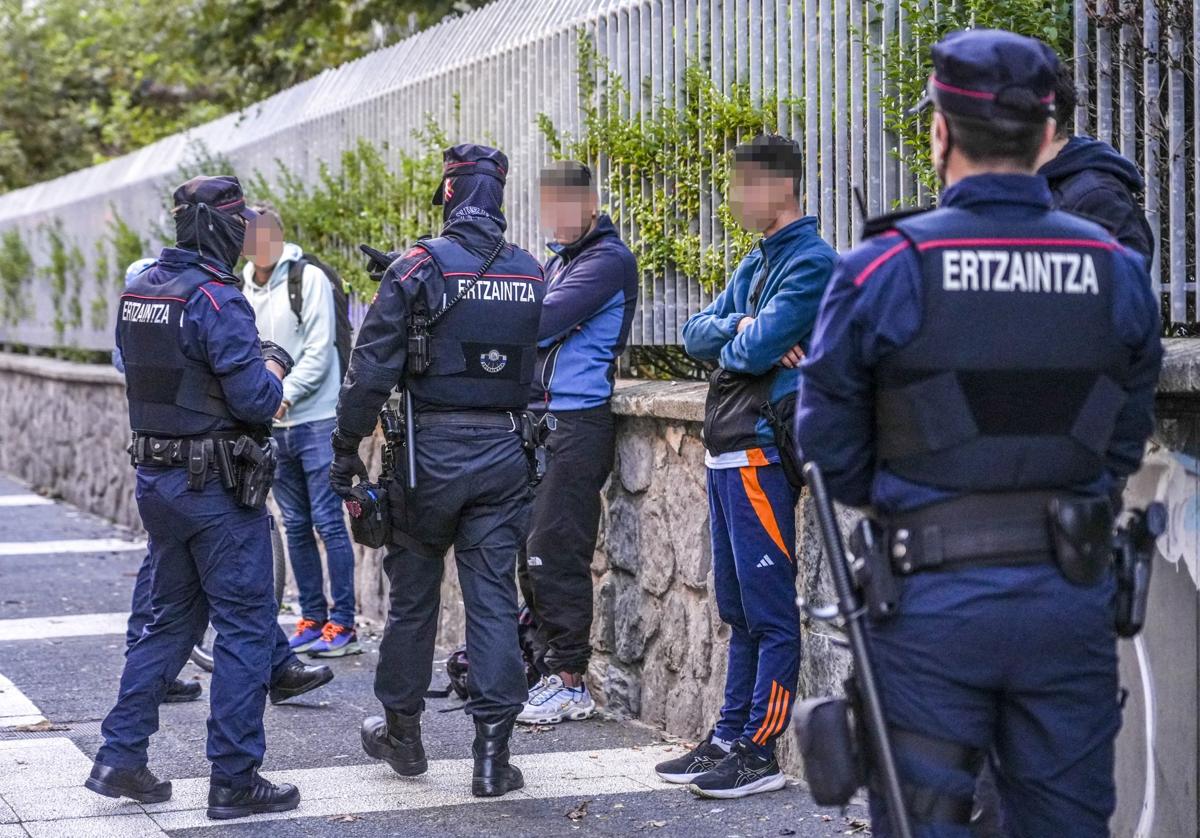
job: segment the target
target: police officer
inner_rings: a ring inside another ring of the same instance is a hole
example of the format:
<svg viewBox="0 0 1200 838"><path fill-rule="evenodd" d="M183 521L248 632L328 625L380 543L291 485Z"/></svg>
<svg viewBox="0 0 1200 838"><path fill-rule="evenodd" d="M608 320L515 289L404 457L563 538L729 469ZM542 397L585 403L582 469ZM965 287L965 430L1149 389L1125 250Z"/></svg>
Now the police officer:
<svg viewBox="0 0 1200 838"><path fill-rule="evenodd" d="M967 836L975 777L986 758L994 769L1013 834L1103 836L1114 807L1114 739L1120 724L1111 560L1112 505L1123 479L1137 468L1153 424L1153 398L1161 360L1158 309L1141 260L1092 222L1054 209L1046 180L1034 175L1037 158L1053 138L1056 58L1046 44L1005 31L955 32L933 47L932 159L945 188L938 210L877 222L869 239L842 257L824 302L800 386L798 444L822 468L833 496L850 506L873 506L887 534L886 546L902 584L898 617L872 623L869 631L882 696L916 835ZM872 796L874 834L886 834L885 806Z"/></svg>
<svg viewBox="0 0 1200 838"><path fill-rule="evenodd" d="M273 700L293 697L333 678L327 667L306 667L292 656L276 620L270 535L265 500L264 464L270 463L269 424L282 399L281 381L292 364L288 355L272 345L259 345L253 313L229 271L241 252L247 219L251 218L236 177L196 177L174 192L177 247L164 248L156 264L135 277L121 298L115 342L124 359L133 444L130 451L137 470L136 500L150 543L149 621L127 653L117 703L101 725L104 739L86 787L99 794L151 803L170 799L171 783L160 780L146 768L148 739L158 726L158 707L210 619L217 631L207 754L212 763L208 816L220 819L296 808L300 795L294 786L272 784L257 774L265 749L262 716L269 683Z"/></svg>
<svg viewBox="0 0 1200 838"><path fill-rule="evenodd" d="M380 408L396 385L407 388L415 402L416 491L408 492L400 479L389 486L393 544L384 564L390 583L390 610L374 686L386 716L366 718L362 728L364 750L406 776L422 774L428 766L420 738L420 717L431 676L445 550L453 545L467 616L466 638L470 663L467 711L475 720L473 795L498 796L524 785L520 771L509 763L509 737L528 692L518 643L515 557L527 534L532 499L528 457L518 433L531 382L544 284L540 265L529 253L504 241L503 193L508 164L503 152L480 145L458 145L444 152L444 174L433 201L444 208L441 236L421 242L391 263L363 324L339 399L331 480L338 495L349 497L353 477L367 475L358 451L360 440L372 434ZM428 359L416 357L421 343L428 347ZM436 320L427 330L416 324Z"/></svg>

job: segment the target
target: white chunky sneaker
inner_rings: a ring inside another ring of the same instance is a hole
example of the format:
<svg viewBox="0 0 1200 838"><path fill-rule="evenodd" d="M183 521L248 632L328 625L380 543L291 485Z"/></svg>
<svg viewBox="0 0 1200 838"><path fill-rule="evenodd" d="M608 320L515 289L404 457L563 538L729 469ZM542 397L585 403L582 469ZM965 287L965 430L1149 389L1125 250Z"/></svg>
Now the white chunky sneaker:
<svg viewBox="0 0 1200 838"><path fill-rule="evenodd" d="M551 725L566 721L584 720L595 714L596 706L584 682L577 688L568 688L556 674L542 679L530 692L530 697L515 721L525 724L536 724Z"/></svg>

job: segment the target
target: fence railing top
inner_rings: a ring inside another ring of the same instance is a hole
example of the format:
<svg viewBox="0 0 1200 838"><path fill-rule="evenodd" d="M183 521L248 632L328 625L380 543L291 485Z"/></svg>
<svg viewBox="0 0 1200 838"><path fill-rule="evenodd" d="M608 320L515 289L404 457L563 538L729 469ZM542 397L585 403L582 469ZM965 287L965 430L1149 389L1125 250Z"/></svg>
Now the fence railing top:
<svg viewBox="0 0 1200 838"><path fill-rule="evenodd" d="M34 212L43 212L124 186L172 174L185 162L189 147L199 143L215 154L230 154L265 137L345 109L354 104L385 95L540 40L621 9L639 4L644 0L498 0L460 17L450 18L397 43L322 73L253 105L100 164L0 195L0 221L19 218ZM405 143L408 134L398 129L396 142Z"/></svg>

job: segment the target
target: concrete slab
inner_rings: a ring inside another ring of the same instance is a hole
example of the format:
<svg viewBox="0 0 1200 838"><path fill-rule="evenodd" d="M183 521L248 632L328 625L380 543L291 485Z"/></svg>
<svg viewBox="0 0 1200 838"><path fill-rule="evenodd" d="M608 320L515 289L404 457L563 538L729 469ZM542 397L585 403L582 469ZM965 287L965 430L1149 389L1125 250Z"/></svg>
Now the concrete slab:
<svg viewBox="0 0 1200 838"><path fill-rule="evenodd" d="M153 820L144 814L123 815L49 821L36 821L23 824L31 838L165 838L166 834Z"/></svg>
<svg viewBox="0 0 1200 838"><path fill-rule="evenodd" d="M38 792L44 797L55 797L46 791L80 786L91 770L92 762L66 737L0 741L0 792L10 807L23 814L15 801L21 801L31 792Z"/></svg>

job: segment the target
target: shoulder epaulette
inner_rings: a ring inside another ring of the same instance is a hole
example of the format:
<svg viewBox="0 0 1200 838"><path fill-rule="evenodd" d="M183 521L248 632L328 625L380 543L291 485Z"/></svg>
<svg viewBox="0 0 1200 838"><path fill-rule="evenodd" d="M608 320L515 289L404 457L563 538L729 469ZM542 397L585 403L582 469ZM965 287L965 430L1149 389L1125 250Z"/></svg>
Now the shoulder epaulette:
<svg viewBox="0 0 1200 838"><path fill-rule="evenodd" d="M896 222L930 211L934 207L916 207L899 210L867 219L863 224L861 238L865 240L894 228Z"/></svg>
<svg viewBox="0 0 1200 838"><path fill-rule="evenodd" d="M223 284L240 286L242 282L240 278L221 268L208 262L201 261L196 263L199 268L212 276Z"/></svg>

